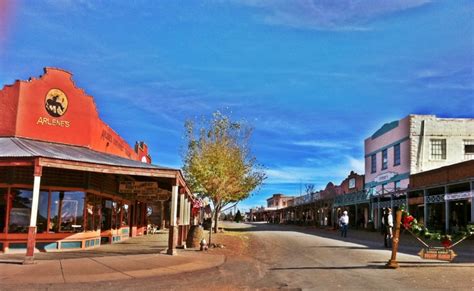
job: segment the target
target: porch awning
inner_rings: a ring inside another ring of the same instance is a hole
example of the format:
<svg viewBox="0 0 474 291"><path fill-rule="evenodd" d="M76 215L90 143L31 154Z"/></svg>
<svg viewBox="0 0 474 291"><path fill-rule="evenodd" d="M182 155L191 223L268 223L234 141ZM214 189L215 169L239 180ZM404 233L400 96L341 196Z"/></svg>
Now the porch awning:
<svg viewBox="0 0 474 291"><path fill-rule="evenodd" d="M131 175L164 178L177 179L180 185L184 187L189 196L192 196L190 189L187 186L183 176L180 170L161 166L144 163L92 150L88 148L63 144L47 142L15 137L0 137L0 166L8 166L33 165L36 159L39 166L84 171L114 174Z"/></svg>

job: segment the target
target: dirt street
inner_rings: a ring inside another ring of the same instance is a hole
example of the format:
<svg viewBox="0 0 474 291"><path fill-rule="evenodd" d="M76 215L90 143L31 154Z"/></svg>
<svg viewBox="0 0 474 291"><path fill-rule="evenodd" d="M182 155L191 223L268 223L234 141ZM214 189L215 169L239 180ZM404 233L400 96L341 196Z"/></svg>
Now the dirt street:
<svg viewBox="0 0 474 291"><path fill-rule="evenodd" d="M349 289L379 290L384 289L437 289L474 290L474 262L449 263L423 260L412 254L399 253L398 258L401 266L398 270L386 269L384 265L390 257L390 250L375 247L364 244L340 240L335 237L324 237L300 227L262 224L225 224L226 231L213 236L213 242L225 244L225 248L211 249L210 253L226 254L225 264L213 269L185 274L134 280L127 280L80 285L71 284L31 286L57 290L66 288L89 289L127 289L131 290L160 289L199 289L203 290L262 289Z"/></svg>

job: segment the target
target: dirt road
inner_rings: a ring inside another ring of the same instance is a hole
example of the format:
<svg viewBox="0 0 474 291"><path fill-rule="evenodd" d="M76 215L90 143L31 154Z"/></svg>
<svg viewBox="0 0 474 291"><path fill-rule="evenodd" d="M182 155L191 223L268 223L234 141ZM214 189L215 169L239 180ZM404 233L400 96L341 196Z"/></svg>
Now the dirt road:
<svg viewBox="0 0 474 291"><path fill-rule="evenodd" d="M226 262L217 268L171 276L153 277L137 280L127 280L76 285L72 284L65 285L31 286L35 288L54 289L126 289L130 290L173 289L177 290L190 289L210 290L253 289L261 288L268 289L313 289L324 290L337 288L373 290L390 289L437 289L474 290L474 262L450 263L421 260L417 255L400 253L397 257L402 267L396 270L386 269L384 265L390 256L389 250L347 240L343 241L335 237L317 235L317 232L305 231L302 227L261 224L226 224L226 233L214 235L214 242L224 243L225 248L211 250L210 253L226 254Z"/></svg>

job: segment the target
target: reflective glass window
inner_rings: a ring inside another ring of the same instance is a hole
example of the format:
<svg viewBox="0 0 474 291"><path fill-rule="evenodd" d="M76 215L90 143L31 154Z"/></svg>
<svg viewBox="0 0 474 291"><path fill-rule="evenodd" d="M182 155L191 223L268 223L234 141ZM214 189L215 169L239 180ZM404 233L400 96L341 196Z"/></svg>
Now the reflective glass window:
<svg viewBox="0 0 474 291"><path fill-rule="evenodd" d="M127 204L123 204L122 209L123 216L122 217L122 226L128 226L129 224L129 205Z"/></svg>
<svg viewBox="0 0 474 291"><path fill-rule="evenodd" d="M11 194L12 204L11 209L9 215L9 233L27 233L30 220L31 208L32 194L32 190L16 189L11 189Z"/></svg>
<svg viewBox="0 0 474 291"><path fill-rule="evenodd" d="M39 195L38 213L37 216L37 231L38 233L42 233L47 231L48 212L48 208L49 192L43 191L41 191Z"/></svg>
<svg viewBox="0 0 474 291"><path fill-rule="evenodd" d="M6 218L6 214L7 208L6 210L7 192L8 188L0 188L0 233L5 232Z"/></svg>
<svg viewBox="0 0 474 291"><path fill-rule="evenodd" d="M59 192L52 192L52 206L51 223L54 231L65 232L79 232L83 231L83 226L84 200L85 196L84 192L74 191L61 191ZM57 212L53 214L53 210L57 210Z"/></svg>

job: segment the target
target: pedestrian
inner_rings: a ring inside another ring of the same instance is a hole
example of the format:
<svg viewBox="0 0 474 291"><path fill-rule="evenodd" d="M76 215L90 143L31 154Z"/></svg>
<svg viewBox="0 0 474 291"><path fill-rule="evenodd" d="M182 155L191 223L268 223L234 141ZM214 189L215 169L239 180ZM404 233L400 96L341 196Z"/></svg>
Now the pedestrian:
<svg viewBox="0 0 474 291"><path fill-rule="evenodd" d="M341 237L347 237L347 232L349 221L348 212L346 211L344 211L342 216L341 216L339 220L339 224L341 229Z"/></svg>
<svg viewBox="0 0 474 291"><path fill-rule="evenodd" d="M393 231L393 219L392 212L391 208L387 208L383 220L385 228L384 241L384 246L387 247L391 247L392 243Z"/></svg>

